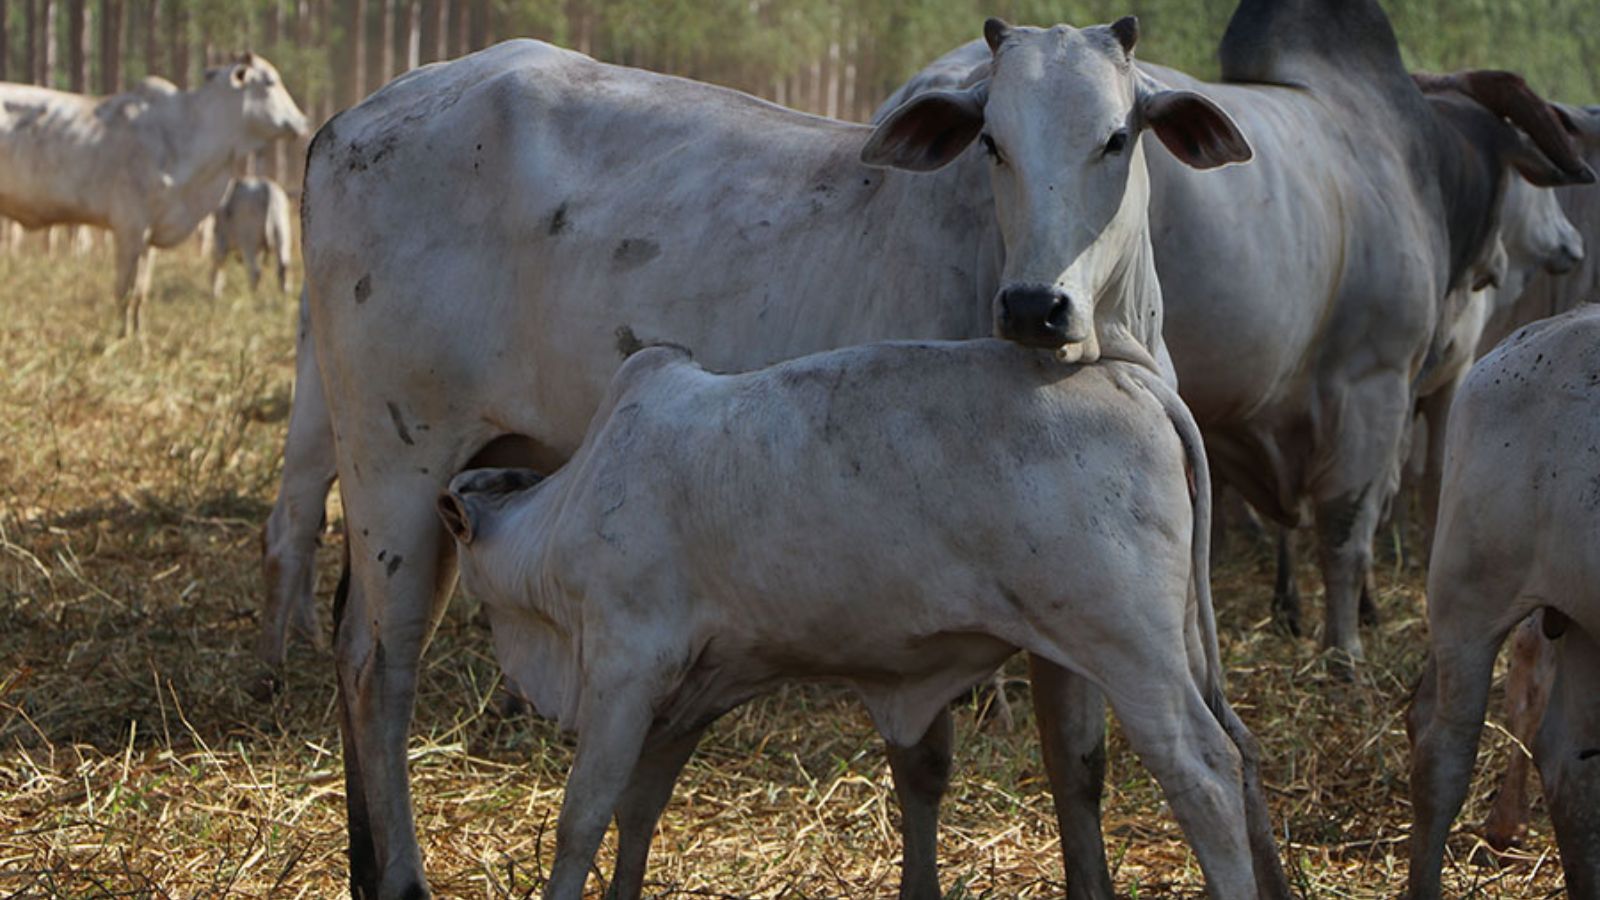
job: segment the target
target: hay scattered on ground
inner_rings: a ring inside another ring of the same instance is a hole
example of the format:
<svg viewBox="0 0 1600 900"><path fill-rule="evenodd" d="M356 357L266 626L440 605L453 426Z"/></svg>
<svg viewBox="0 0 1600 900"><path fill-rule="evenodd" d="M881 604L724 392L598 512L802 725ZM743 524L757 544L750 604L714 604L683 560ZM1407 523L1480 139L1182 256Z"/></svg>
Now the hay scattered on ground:
<svg viewBox="0 0 1600 900"><path fill-rule="evenodd" d="M145 345L107 346L118 317L108 297L109 257L0 256L0 694L0 895L25 897L330 897L344 893L343 787L329 657L297 649L282 696L264 706L245 691L259 673L250 651L260 588L257 535L273 496L292 378L293 300L267 292L252 301L236 272L222 302L209 301L206 263L187 250L159 259ZM1240 533L1215 576L1232 698L1265 747L1267 784L1291 876L1306 897L1393 897L1402 883L1409 814L1403 704L1423 658L1420 571L1387 555L1377 575L1384 625L1367 634L1371 662L1353 684L1331 678L1312 638L1292 642L1269 629L1270 568L1263 544ZM881 749L859 707L835 690L797 687L752 704L715 726L683 777L655 845L649 894L665 897L865 897L893 895L898 869L897 813ZM429 874L440 897L528 897L541 887L553 853L554 821L572 745L542 722L502 714L487 636L469 603L455 602L426 661L412 746L413 779ZM960 712L957 776L942 819L943 878L950 898L1059 897L1063 891L1055 826L1022 686L1012 687L1020 727L1011 735L975 727L973 709ZM1152 782L1119 737L1114 737L1106 811L1107 844L1119 891L1136 898L1201 896L1201 875ZM1465 829L1482 818L1492 784L1481 776L1451 846L1448 893L1467 898L1538 898L1558 892L1559 870L1542 807L1523 849L1495 857ZM1513 744L1491 728L1479 770L1502 763ZM322 595L330 593L337 553L323 550Z"/></svg>

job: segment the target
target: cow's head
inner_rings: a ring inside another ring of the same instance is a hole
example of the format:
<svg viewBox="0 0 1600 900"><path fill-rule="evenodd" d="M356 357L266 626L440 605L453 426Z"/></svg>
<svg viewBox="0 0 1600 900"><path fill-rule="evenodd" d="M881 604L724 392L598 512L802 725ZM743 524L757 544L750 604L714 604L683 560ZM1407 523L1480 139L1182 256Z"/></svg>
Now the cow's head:
<svg viewBox="0 0 1600 900"><path fill-rule="evenodd" d="M1585 250L1582 237L1565 214L1553 190L1536 187L1519 178L1509 180L1501 206L1499 233L1508 257L1508 283L1503 285L1514 298L1539 270L1558 275L1570 272L1583 259Z"/></svg>
<svg viewBox="0 0 1600 900"><path fill-rule="evenodd" d="M991 77L961 91L930 91L911 98L883 119L861 151L866 164L930 171L948 164L976 140L988 156L999 227L1005 246L1005 264L994 306L996 335L1028 345L1060 349L1067 359L1091 361L1100 355L1094 317L1097 300L1147 237L1148 179L1138 138L1150 128L1177 158L1199 169L1250 160L1252 150L1229 117L1206 98L1190 91L1168 90L1137 72L1131 60L1138 33L1137 20L1129 16L1111 25L1078 30L1061 24L1048 30L1014 27L990 18L983 32L993 55Z"/></svg>
<svg viewBox="0 0 1600 900"><path fill-rule="evenodd" d="M309 132L308 121L286 89L276 68L262 56L247 52L239 56L233 64L211 70L207 75L208 82L215 85L216 89L230 91L240 104L243 125L251 138L262 143L278 139L306 136Z"/></svg>

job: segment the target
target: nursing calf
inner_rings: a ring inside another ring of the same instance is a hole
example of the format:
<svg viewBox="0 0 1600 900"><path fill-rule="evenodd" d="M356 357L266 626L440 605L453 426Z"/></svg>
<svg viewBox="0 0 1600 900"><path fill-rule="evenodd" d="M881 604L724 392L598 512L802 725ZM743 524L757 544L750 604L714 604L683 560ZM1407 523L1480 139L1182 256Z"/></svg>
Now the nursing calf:
<svg viewBox="0 0 1600 900"><path fill-rule="evenodd" d="M652 348L635 355L619 371L583 443L568 464L542 483L528 470L472 469L454 478L439 511L457 541L463 580L488 609L498 658L513 688L580 738L561 814L547 900L578 898L609 820L619 821L616 896L637 898L652 831L679 771L711 721L748 699L793 679L826 679L854 687L887 742L908 835L901 898L940 898L934 865L936 810L950 773L950 699L1020 650L1029 653L1045 760L1054 787L1082 760L1063 745L1071 735L1070 673L1085 677L1106 693L1132 744L1160 781L1218 899L1285 895L1247 732L1223 700L1208 579L1209 479L1197 428L1174 391L1145 366L1109 360L1094 366L1065 366L1051 354L996 341L871 345L807 357L751 374L710 375L676 348Z"/></svg>
<svg viewBox="0 0 1600 900"><path fill-rule="evenodd" d="M1600 444L1600 309L1591 307L1524 328L1473 368L1454 404L1447 432L1445 475L1428 583L1431 655L1411 707L1413 826L1409 898L1438 899L1445 840L1469 786L1497 651L1508 633L1531 613L1542 610L1544 635L1555 639L1553 687L1532 746L1555 827L1570 896L1584 900L1600 897L1600 706L1593 701L1600 689L1600 558L1593 537L1600 524L1600 484L1594 479Z"/></svg>

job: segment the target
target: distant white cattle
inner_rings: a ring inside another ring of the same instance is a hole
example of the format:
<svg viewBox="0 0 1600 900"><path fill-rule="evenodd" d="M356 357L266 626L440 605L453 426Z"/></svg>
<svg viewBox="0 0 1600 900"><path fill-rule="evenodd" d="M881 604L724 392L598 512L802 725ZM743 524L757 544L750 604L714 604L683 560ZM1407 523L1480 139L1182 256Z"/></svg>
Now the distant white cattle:
<svg viewBox="0 0 1600 900"><path fill-rule="evenodd" d="M1286 896L1254 764L1253 740L1223 699L1208 572L1209 482L1199 431L1174 390L1145 366L1118 361L1069 368L1048 353L994 340L961 343L877 344L820 354L741 376L710 375L675 348L644 349L622 366L574 458L542 484L528 470L474 469L454 478L439 510L457 542L465 586L487 605L498 659L514 689L578 736L545 900L578 900L609 821L620 822L616 896L637 898L651 836L678 773L711 722L736 706L791 679L831 680L855 688L888 744L913 832L932 834L950 765L920 747L951 743L950 699L1020 650L1028 653L1048 768L1084 765L1080 758L1057 756L1062 725L1077 713L1064 689L1068 671L1103 689L1140 758L1154 773L1197 855L1214 899ZM901 898L935 900L944 894L934 880L902 884ZM1252 828L1268 852L1252 862Z"/></svg>
<svg viewBox="0 0 1600 900"><path fill-rule="evenodd" d="M291 253L290 204L284 190L275 182L265 177L246 177L233 181L215 215L212 291L214 297L220 296L224 283L223 267L230 253L238 253L247 267L252 293L257 289L261 273L260 258L263 254L276 265L277 282L280 292L288 292L287 273Z"/></svg>
<svg viewBox="0 0 1600 900"><path fill-rule="evenodd" d="M1523 328L1473 367L1458 395L1447 431L1445 475L1428 579L1429 659L1407 719L1413 741L1411 791L1414 816L1408 898L1437 900L1446 838L1468 790L1497 653L1507 634L1533 612L1542 611L1544 635L1555 638L1553 687L1532 747L1555 827L1570 896L1587 900L1600 896L1600 703L1600 542L1600 349L1600 308L1588 307Z"/></svg>
<svg viewBox="0 0 1600 900"><path fill-rule="evenodd" d="M420 659L454 578L453 552L431 502L450 477L487 451L519 450L525 465L549 472L574 453L622 358L652 342L683 345L714 370L743 371L825 349L889 338L962 338L998 334L1084 361L1111 355L1163 370L1160 290L1148 244L1145 130L1190 166L1212 167L1249 158L1250 148L1228 117L1196 91L1169 91L1128 65L1137 30L1131 18L1109 28L985 28L996 70L982 86L918 96L875 128L804 115L721 88L610 65L537 42L517 41L402 76L322 128L310 149L302 215L312 341L322 389L297 395L290 440L320 431L336 452L351 563L336 625L354 896L426 897L427 887L410 809L405 746ZM281 505L301 518L276 587L303 588L315 532L327 483L327 461L291 472L287 462ZM1064 815L1083 826L1063 833L1070 879L1105 877L1097 811L1084 793L1063 801ZM267 624L289 622L300 596L276 594ZM931 834L912 836L907 860L932 859Z"/></svg>
<svg viewBox="0 0 1600 900"><path fill-rule="evenodd" d="M128 92L101 99L21 84L0 84L0 212L33 229L55 224L86 224L112 230L116 244L115 297L122 306L122 334L136 332L149 282L148 247L170 247L184 239L221 201L236 159L278 139L306 133L307 121L282 84L276 69L262 57L247 53L233 65L210 70L199 88L185 92L158 78L148 78Z"/></svg>

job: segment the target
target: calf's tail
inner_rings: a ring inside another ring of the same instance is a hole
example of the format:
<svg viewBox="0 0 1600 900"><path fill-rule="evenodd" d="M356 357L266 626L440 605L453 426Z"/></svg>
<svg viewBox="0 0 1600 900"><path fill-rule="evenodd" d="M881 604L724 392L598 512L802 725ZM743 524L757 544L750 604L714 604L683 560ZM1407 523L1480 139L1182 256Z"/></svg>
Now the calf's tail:
<svg viewBox="0 0 1600 900"><path fill-rule="evenodd" d="M1210 581L1210 548L1212 505L1212 489L1204 443L1192 414L1172 386L1153 371L1141 371L1147 388L1159 399L1182 444L1191 475L1193 530L1191 541L1191 568L1204 656L1205 680L1200 687L1206 703L1240 752L1247 825L1259 898L1287 900L1293 896L1279 858L1260 776L1260 749L1254 737L1224 698L1220 653Z"/></svg>

